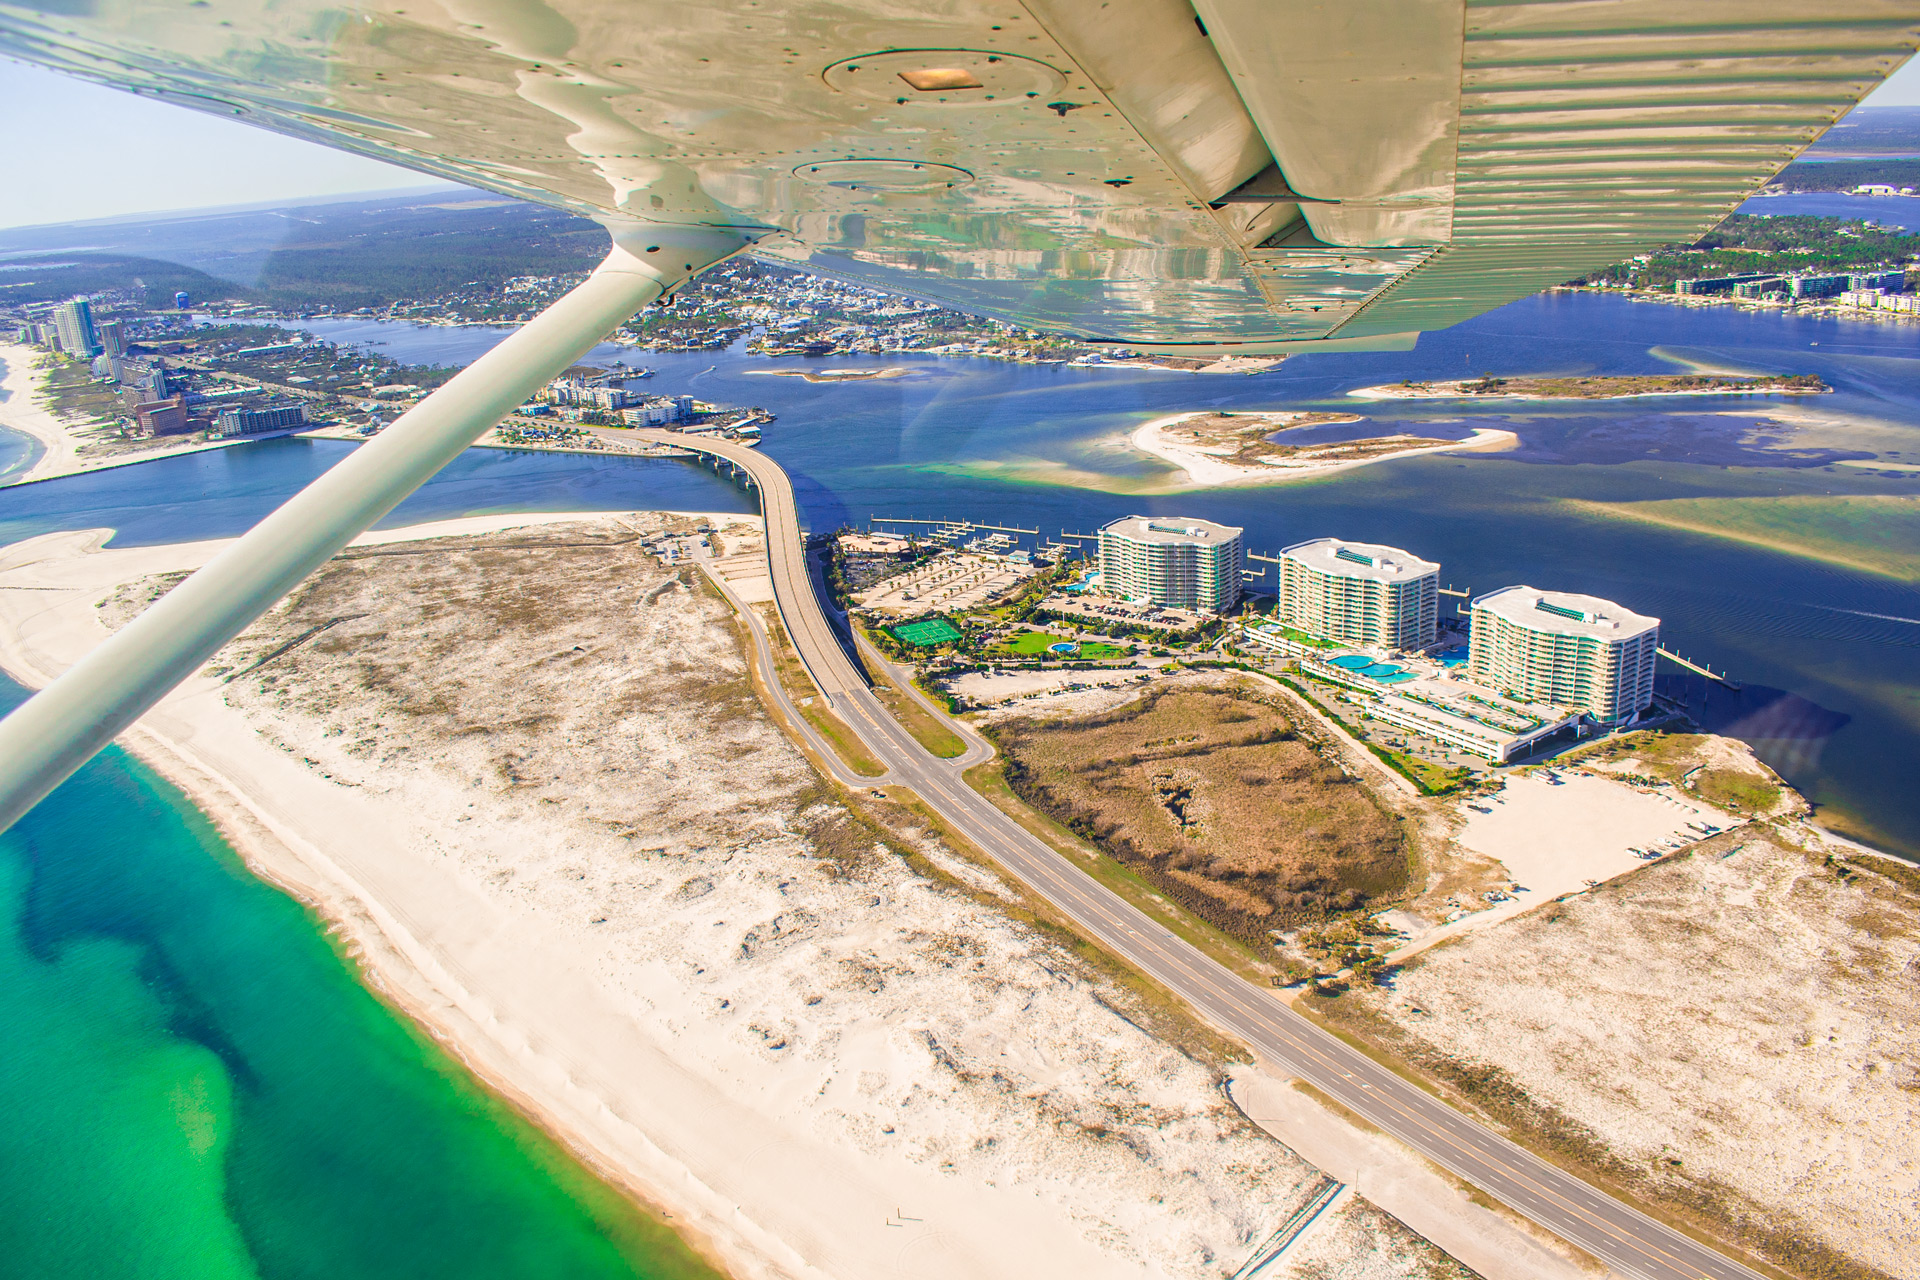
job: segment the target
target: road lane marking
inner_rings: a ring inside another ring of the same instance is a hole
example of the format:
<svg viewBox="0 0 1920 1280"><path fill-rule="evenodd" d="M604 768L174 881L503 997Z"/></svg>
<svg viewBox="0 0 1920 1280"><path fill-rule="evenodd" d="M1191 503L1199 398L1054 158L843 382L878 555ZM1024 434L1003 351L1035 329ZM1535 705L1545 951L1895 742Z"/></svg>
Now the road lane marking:
<svg viewBox="0 0 1920 1280"><path fill-rule="evenodd" d="M1253 998L1257 991L1104 886L1088 880L1079 867L964 785L957 769L934 760L880 705L841 646L815 596L790 481L772 459L720 442L663 441L735 461L758 486L768 531L766 552L779 614L809 675L831 702L844 696L877 739L864 742L888 770L885 778L901 778L944 819L1063 912L1098 943L1118 953L1231 1034L1366 1105L1356 1109L1414 1147L1435 1156L1448 1151L1455 1175L1506 1199L1533 1201L1536 1222L1569 1238L1584 1237L1595 1250L1637 1254L1678 1280L1708 1280L1700 1268L1758 1280L1755 1272L1704 1247L1494 1133L1371 1060L1291 1009ZM1670 1241L1697 1255L1686 1262L1665 1246ZM951 778L961 795L948 790L942 779ZM1622 1219L1618 1223L1597 1215L1607 1211Z"/></svg>

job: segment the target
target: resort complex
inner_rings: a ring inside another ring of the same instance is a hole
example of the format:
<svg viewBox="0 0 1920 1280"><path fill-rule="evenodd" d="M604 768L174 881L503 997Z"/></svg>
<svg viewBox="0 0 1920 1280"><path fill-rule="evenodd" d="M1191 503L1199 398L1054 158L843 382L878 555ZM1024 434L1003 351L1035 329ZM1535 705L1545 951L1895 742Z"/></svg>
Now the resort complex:
<svg viewBox="0 0 1920 1280"><path fill-rule="evenodd" d="M1418 649L1434 642L1437 627L1438 565L1390 547L1325 538L1288 546L1280 554L1277 618L1285 625L1316 636L1356 645L1376 645L1391 649Z"/></svg>
<svg viewBox="0 0 1920 1280"><path fill-rule="evenodd" d="M1378 646L1354 646L1312 636L1271 619L1253 618L1241 627L1239 639L1253 650L1270 650L1288 659L1299 676L1330 688L1334 696L1359 705L1362 715L1426 739L1442 753L1456 752L1503 764L1531 753L1548 739L1575 729L1580 713L1569 708L1508 697L1470 681L1462 648L1442 649L1433 655L1398 652L1390 659L1378 655Z"/></svg>
<svg viewBox="0 0 1920 1280"><path fill-rule="evenodd" d="M1105 525L1099 532L1099 563L1103 593L1120 599L1144 601L1162 607L1215 613L1229 610L1240 598L1244 565L1243 530L1195 518L1130 516Z"/></svg>
<svg viewBox="0 0 1920 1280"><path fill-rule="evenodd" d="M1595 597L1509 587L1473 601L1469 641L1442 637L1438 609L1438 565L1397 548L1328 538L1288 546L1278 558L1277 600L1271 618L1249 618L1239 636L1250 647L1282 654L1302 677L1332 688L1336 697L1359 705L1362 715L1423 739L1435 748L1504 763L1536 752L1550 740L1576 734L1581 723L1621 724L1651 705L1659 622Z"/></svg>
<svg viewBox="0 0 1920 1280"><path fill-rule="evenodd" d="M1394 747L1463 768L1478 760L1504 765L1638 719L1652 704L1659 621L1596 597L1514 586L1481 596L1442 618L1439 597L1467 595L1439 587L1439 564L1393 546L1322 537L1286 546L1277 557L1255 557L1277 567L1272 606L1256 601L1224 628L1247 658L1264 659L1401 741ZM1141 678L1134 645L1213 648L1242 594L1243 530L1185 516L1135 516L1101 527L1092 564L1070 542L1042 539L1037 531L967 523L890 522L931 529L923 542L903 534L844 531L837 536L837 579L849 605L908 651L954 648L945 664L963 672L1023 662L1128 663L1085 679ZM991 691L975 679L962 693L975 701ZM1038 540L1030 551L1016 544L1022 536ZM1066 535L1084 546L1096 537Z"/></svg>
<svg viewBox="0 0 1920 1280"><path fill-rule="evenodd" d="M1513 586L1479 597L1472 602L1469 673L1476 681L1526 698L1573 708L1605 723L1628 719L1652 703L1659 622L1597 597Z"/></svg>

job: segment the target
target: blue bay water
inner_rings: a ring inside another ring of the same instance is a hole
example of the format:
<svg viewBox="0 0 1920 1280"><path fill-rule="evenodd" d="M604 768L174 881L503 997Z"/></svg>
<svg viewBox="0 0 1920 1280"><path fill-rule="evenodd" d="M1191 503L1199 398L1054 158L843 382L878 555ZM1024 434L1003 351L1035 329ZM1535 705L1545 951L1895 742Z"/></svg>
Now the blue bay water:
<svg viewBox="0 0 1920 1280"><path fill-rule="evenodd" d="M0 491L0 545L56 529L115 528L115 546L150 545L238 535L356 447L346 442L282 438L95 472ZM623 510L649 506L693 510L754 510L750 500L723 480L682 465L643 462L624 466L584 455L471 449L381 522L381 528L494 511L556 510Z"/></svg>
<svg viewBox="0 0 1920 1280"><path fill-rule="evenodd" d="M1744 202L1738 212L1759 216L1791 215L1869 219L1883 226L1909 229L1920 228L1920 196L1853 196L1842 193L1807 192L1755 198Z"/></svg>

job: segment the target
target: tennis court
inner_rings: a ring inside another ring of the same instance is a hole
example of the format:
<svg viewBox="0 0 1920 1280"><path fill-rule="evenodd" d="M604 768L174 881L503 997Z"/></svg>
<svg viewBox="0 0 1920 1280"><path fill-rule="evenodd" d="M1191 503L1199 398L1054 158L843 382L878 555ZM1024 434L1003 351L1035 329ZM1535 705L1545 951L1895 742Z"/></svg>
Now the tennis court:
<svg viewBox="0 0 1920 1280"><path fill-rule="evenodd" d="M905 643L917 647L931 647L961 639L962 632L945 618L932 618L898 625L891 628L893 636Z"/></svg>

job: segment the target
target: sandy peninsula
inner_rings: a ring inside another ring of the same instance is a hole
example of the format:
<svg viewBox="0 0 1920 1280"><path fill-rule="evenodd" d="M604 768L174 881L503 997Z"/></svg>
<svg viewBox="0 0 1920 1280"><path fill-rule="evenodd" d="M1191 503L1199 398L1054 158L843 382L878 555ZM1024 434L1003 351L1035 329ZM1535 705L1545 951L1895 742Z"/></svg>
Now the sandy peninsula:
<svg viewBox="0 0 1920 1280"><path fill-rule="evenodd" d="M1813 375L1740 375L1689 373L1679 374L1600 376L1552 376L1468 379L1376 385L1349 390L1348 396L1364 400L1491 399L1540 401L1563 400L1608 400L1679 396L1786 395L1823 394L1832 389Z"/></svg>
<svg viewBox="0 0 1920 1280"><path fill-rule="evenodd" d="M876 369L834 368L810 369L759 369L746 371L749 376L798 377L810 383L835 383L895 379L908 376L913 370L900 366L888 366Z"/></svg>
<svg viewBox="0 0 1920 1280"><path fill-rule="evenodd" d="M648 541L693 529L692 516L484 516L363 537L144 719L125 741L190 793L254 867L337 924L373 983L608 1177L667 1214L731 1273L743 1277L1216 1277L1228 1273L1326 1182L1322 1174L1234 1106L1206 1035L1004 909L1017 890L947 845L910 810L827 785L768 717L730 609L695 570L651 555ZM106 550L107 530L47 535L0 550L0 667L40 686L227 543ZM1483 1276L1575 1276L1573 1264L1401 1152L1355 1155L1404 1206L1392 1213L1453 1243ZM1266 1276L1467 1280L1467 1270L1369 1200L1350 1193ZM1242 1065L1233 1072L1266 1123L1341 1153L1353 1135L1334 1115ZM720 554L748 556L762 537L757 518L712 514Z"/></svg>
<svg viewBox="0 0 1920 1280"><path fill-rule="evenodd" d="M368 534L143 719L125 742L189 793L254 867L336 924L371 983L602 1173L677 1224L731 1274L744 1277L1184 1277L1218 1280L1333 1177L1349 1186L1263 1280L1577 1280L1580 1263L1382 1135L1357 1129L1270 1066L1229 1062L1203 1027L1146 998L1028 922L1019 889L945 841L908 807L823 781L765 708L764 683L730 608L692 564L663 562L650 547L709 522L720 563L748 565L764 547L757 517L699 512L485 516ZM1531 1141L1620 1154L1595 1174L1775 1257L1778 1226L1833 1258L1907 1272L1917 1212L1874 1188L1910 1185L1916 1165L1893 1141L1916 1124L1903 1041L1920 897L1803 824L1801 805L1741 746L1720 740L1635 734L1466 801L1392 800L1458 849L1427 861L1405 911L1421 918L1392 985L1301 1004L1391 1048ZM41 685L229 543L110 549L102 529L0 547L0 668ZM1381 768L1355 747L1352 774Z"/></svg>
<svg viewBox="0 0 1920 1280"><path fill-rule="evenodd" d="M1073 362L1075 367L1133 369L1148 369L1173 372L1250 375L1264 372L1281 364L1285 357L1232 355L1189 357L1167 354L1107 358Z"/></svg>
<svg viewBox="0 0 1920 1280"><path fill-rule="evenodd" d="M1267 439L1275 433L1323 422L1360 421L1357 415L1290 412L1221 414L1213 411L1196 411L1155 419L1134 430L1126 439L1132 448L1180 469L1183 487L1200 488L1274 484L1326 476L1400 458L1434 453L1506 450L1518 445L1518 435L1505 429L1477 428L1470 438L1454 441L1398 434L1321 445L1291 445Z"/></svg>

